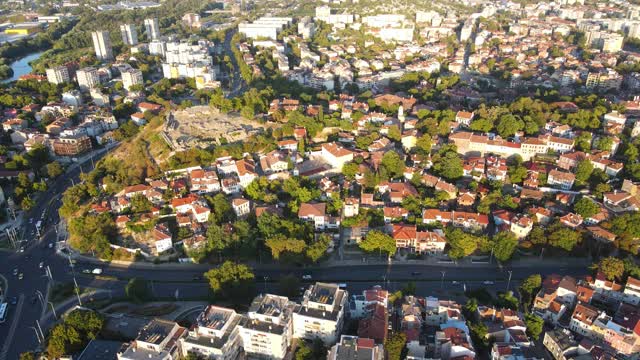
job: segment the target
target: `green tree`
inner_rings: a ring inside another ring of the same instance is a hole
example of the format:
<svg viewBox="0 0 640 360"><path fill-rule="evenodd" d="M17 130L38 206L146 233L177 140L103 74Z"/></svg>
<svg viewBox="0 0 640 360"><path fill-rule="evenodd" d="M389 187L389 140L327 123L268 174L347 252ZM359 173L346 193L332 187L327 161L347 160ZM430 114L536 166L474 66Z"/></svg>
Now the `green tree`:
<svg viewBox="0 0 640 360"><path fill-rule="evenodd" d="M71 354L82 350L90 340L96 339L104 325L104 318L99 314L90 310L74 310L65 317L62 323L55 326L50 332L47 347L47 353L50 358L58 358L66 354Z"/></svg>
<svg viewBox="0 0 640 360"><path fill-rule="evenodd" d="M432 144L432 142L431 135L427 133L428 134L424 134L417 139L416 144L417 149L421 152L425 154L429 154L431 150Z"/></svg>
<svg viewBox="0 0 640 360"><path fill-rule="evenodd" d="M20 354L19 360L35 360L35 354L32 352L25 352Z"/></svg>
<svg viewBox="0 0 640 360"><path fill-rule="evenodd" d="M500 117L497 123L496 128L500 136L504 138L512 136L517 132L524 129L524 122L521 120L510 114L505 114Z"/></svg>
<svg viewBox="0 0 640 360"><path fill-rule="evenodd" d="M386 351L388 360L401 360L403 357L403 353L405 348L406 342L406 335L401 332L397 332L385 340L384 344L384 348Z"/></svg>
<svg viewBox="0 0 640 360"><path fill-rule="evenodd" d="M462 160L459 156L455 151L445 151L444 153L440 153L435 156L433 168L435 173L450 181L459 179L463 174L463 164Z"/></svg>
<svg viewBox="0 0 640 360"><path fill-rule="evenodd" d="M507 232L503 231L496 234L493 240L495 245L493 253L495 257L498 261L503 262L509 260L513 254L518 244L518 240L515 235L511 232Z"/></svg>
<svg viewBox="0 0 640 360"><path fill-rule="evenodd" d="M266 239L265 244L271 251L271 253L274 259L278 260L283 252L287 252L295 254L300 254L304 251L306 247L306 243L302 240L287 237L283 234L278 234L273 237Z"/></svg>
<svg viewBox="0 0 640 360"><path fill-rule="evenodd" d="M291 274L283 276L279 279L279 290L281 295L291 298L297 297L299 294L300 282L299 278Z"/></svg>
<svg viewBox="0 0 640 360"><path fill-rule="evenodd" d="M349 162L344 165L342 169L342 173L346 178L346 179L351 181L351 180L355 179L355 177L359 170L359 165L353 162Z"/></svg>
<svg viewBox="0 0 640 360"><path fill-rule="evenodd" d="M46 165L46 170L48 177L52 178L56 178L64 172L64 170L59 162L55 161Z"/></svg>
<svg viewBox="0 0 640 360"><path fill-rule="evenodd" d="M149 212L153 206L153 205L147 198L147 197L141 194L135 194L131 199L131 207L134 212L139 213L145 212Z"/></svg>
<svg viewBox="0 0 640 360"><path fill-rule="evenodd" d="M359 247L363 250L369 252L373 252L378 251L380 254L385 253L389 256L396 252L396 246L395 241L392 237L381 232L376 230L371 230L366 236L364 240L360 242Z"/></svg>
<svg viewBox="0 0 640 360"><path fill-rule="evenodd" d="M586 184L594 170L593 166L590 160L582 160L577 165L575 174L576 184L580 186Z"/></svg>
<svg viewBox="0 0 640 360"><path fill-rule="evenodd" d="M132 301L136 303L140 303L148 301L151 297L150 289L149 284L145 279L139 278L132 278L127 284L125 288L125 293L128 298Z"/></svg>
<svg viewBox="0 0 640 360"><path fill-rule="evenodd" d="M398 154L394 151L389 151L384 154L381 161L381 172L383 177L390 178L399 178L403 176L405 168L405 164Z"/></svg>
<svg viewBox="0 0 640 360"><path fill-rule="evenodd" d="M598 213L599 211L599 206L595 202L590 199L586 197L582 197L579 201L575 203L574 207L574 211L585 219L586 219Z"/></svg>
<svg viewBox="0 0 640 360"><path fill-rule="evenodd" d="M623 275L625 271L625 265L623 260L613 257L607 257L601 259L598 263L596 267L599 271L603 273L607 279L612 281L617 280L621 280Z"/></svg>
<svg viewBox="0 0 640 360"><path fill-rule="evenodd" d="M581 234L574 230L566 228L553 229L548 236L548 242L553 246L563 249L567 251L571 251L581 240Z"/></svg>
<svg viewBox="0 0 640 360"><path fill-rule="evenodd" d="M534 340L538 340L540 335L543 332L544 320L540 317L530 313L525 315L525 321L527 329L526 330L527 334Z"/></svg>
<svg viewBox="0 0 640 360"><path fill-rule="evenodd" d="M327 234L321 234L318 239L314 241L307 247L306 252L306 256L314 263L321 259L326 253L328 248L330 247L333 241L331 235Z"/></svg>
<svg viewBox="0 0 640 360"><path fill-rule="evenodd" d="M447 228L445 233L447 242L449 246L449 250L448 255L453 259L459 259L470 255L476 251L478 247L478 238L473 235L466 233L458 228Z"/></svg>
<svg viewBox="0 0 640 360"><path fill-rule="evenodd" d="M255 276L251 270L247 265L235 263L230 261L225 261L220 267L209 270L204 275L209 282L211 288L216 296L236 301L247 301L252 297L255 285L254 280Z"/></svg>
<svg viewBox="0 0 640 360"><path fill-rule="evenodd" d="M598 150L605 151L611 151L612 149L613 142L612 138L608 137L601 137L596 141L595 146Z"/></svg>

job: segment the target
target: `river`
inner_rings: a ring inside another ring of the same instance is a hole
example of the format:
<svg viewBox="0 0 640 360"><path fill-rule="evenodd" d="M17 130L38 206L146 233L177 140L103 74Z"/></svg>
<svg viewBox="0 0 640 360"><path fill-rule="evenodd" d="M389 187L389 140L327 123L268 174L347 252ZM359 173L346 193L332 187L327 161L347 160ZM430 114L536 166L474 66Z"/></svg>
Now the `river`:
<svg viewBox="0 0 640 360"><path fill-rule="evenodd" d="M13 76L10 78L2 81L2 83L5 83L18 80L20 76L30 73L32 69L29 63L34 60L38 59L42 54L44 52L36 52L38 53L33 53L14 62L10 66L13 71Z"/></svg>

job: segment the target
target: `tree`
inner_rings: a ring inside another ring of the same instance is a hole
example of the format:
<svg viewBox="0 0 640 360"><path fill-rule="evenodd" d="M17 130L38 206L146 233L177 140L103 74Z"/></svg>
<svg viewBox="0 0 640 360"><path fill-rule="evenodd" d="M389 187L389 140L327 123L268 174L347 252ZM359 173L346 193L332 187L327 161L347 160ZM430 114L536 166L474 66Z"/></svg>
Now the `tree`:
<svg viewBox="0 0 640 360"><path fill-rule="evenodd" d="M586 197L582 197L579 201L575 203L574 207L574 211L585 219L586 219L598 213L599 211L599 206L595 202L590 199Z"/></svg>
<svg viewBox="0 0 640 360"><path fill-rule="evenodd" d="M574 230L566 228L560 228L558 229L554 229L548 236L548 240L551 245L565 250L570 252L581 240L581 234Z"/></svg>
<svg viewBox="0 0 640 360"><path fill-rule="evenodd" d="M478 239L474 236L470 234L464 232L458 228L447 228L446 235L446 239L450 249L448 253L452 259L459 259L470 255L477 250L478 244Z"/></svg>
<svg viewBox="0 0 640 360"><path fill-rule="evenodd" d="M434 162L433 168L435 173L450 181L455 180L463 176L463 164L461 159L458 154L454 151L445 151L444 153L440 153L435 157Z"/></svg>
<svg viewBox="0 0 640 360"><path fill-rule="evenodd" d="M350 163L347 163L343 166L342 171L343 175L345 176L347 180L353 180L358 172L359 168L358 164L357 164L353 162L348 162Z"/></svg>
<svg viewBox="0 0 640 360"><path fill-rule="evenodd" d="M35 354L32 352L25 352L20 354L19 360L35 360Z"/></svg>
<svg viewBox="0 0 640 360"><path fill-rule="evenodd" d="M519 288L521 293L526 293L531 295L538 291L538 290L541 286L542 280L541 275L537 274L533 274L533 275L528 276L521 284Z"/></svg>
<svg viewBox="0 0 640 360"><path fill-rule="evenodd" d="M55 161L46 165L46 169L48 177L53 178L55 178L62 174L64 171L60 163L56 161Z"/></svg>
<svg viewBox="0 0 640 360"><path fill-rule="evenodd" d="M532 339L537 340L542 332L544 324L544 320L538 316L529 313L525 315L526 331L527 333Z"/></svg>
<svg viewBox="0 0 640 360"><path fill-rule="evenodd" d="M581 160L577 165L575 175L576 185L582 185L586 184L594 170L593 166L590 160Z"/></svg>
<svg viewBox="0 0 640 360"><path fill-rule="evenodd" d="M432 142L431 135L427 133L428 134L424 134L417 139L416 144L417 149L425 154L429 154L431 150L432 144Z"/></svg>
<svg viewBox="0 0 640 360"><path fill-rule="evenodd" d="M295 254L300 254L305 250L306 244L303 240L288 237L283 234L278 234L273 237L266 239L265 244L271 251L273 258L277 260L279 259L281 254L285 252L289 252Z"/></svg>
<svg viewBox="0 0 640 360"><path fill-rule="evenodd" d="M147 197L141 194L137 194L132 197L131 202L131 207L134 212L139 213L145 212L149 212L153 206L153 205L147 198Z"/></svg>
<svg viewBox="0 0 640 360"><path fill-rule="evenodd" d="M366 236L364 240L360 242L359 247L363 250L368 252L372 252L377 251L381 254L383 252L390 256L396 251L396 244L394 239L390 236L381 232L376 230L371 230Z"/></svg>
<svg viewBox="0 0 640 360"><path fill-rule="evenodd" d="M306 256L314 263L321 259L325 254L327 250L331 245L333 241L331 235L327 234L321 234L318 239L314 241L307 247L306 252Z"/></svg>
<svg viewBox="0 0 640 360"><path fill-rule="evenodd" d="M253 294L254 288L254 280L255 276L251 270L247 265L235 263L230 261L225 261L220 267L209 270L204 275L208 280L211 288L215 295L219 295L220 297L236 301L245 301L250 299Z"/></svg>
<svg viewBox="0 0 640 360"><path fill-rule="evenodd" d="M598 262L597 267L598 271L602 272L608 280L614 281L615 280L620 280L625 270L625 265L623 260L613 257L607 257L602 259Z"/></svg>
<svg viewBox="0 0 640 360"><path fill-rule="evenodd" d="M128 298L132 301L136 303L140 303L148 301L151 297L150 289L148 283L145 279L139 278L132 278L127 284L125 288L125 293Z"/></svg>
<svg viewBox="0 0 640 360"><path fill-rule="evenodd" d="M289 298L293 298L299 295L300 282L299 278L293 275L289 274L281 277L279 281L279 286L280 294Z"/></svg>
<svg viewBox="0 0 640 360"><path fill-rule="evenodd" d="M598 150L605 151L611 151L612 149L613 142L612 138L608 137L600 137L596 142L595 146Z"/></svg>
<svg viewBox="0 0 640 360"><path fill-rule="evenodd" d="M405 164L400 157L395 151L389 151L384 154L381 161L381 172L385 178L398 178L403 176L405 168Z"/></svg>
<svg viewBox="0 0 640 360"><path fill-rule="evenodd" d="M83 349L89 341L97 338L104 325L104 318L99 314L90 310L74 310L65 317L63 322L57 325L51 330L47 345L47 353L49 358L58 358L63 355L77 352Z"/></svg>
<svg viewBox="0 0 640 360"><path fill-rule="evenodd" d="M495 257L498 261L503 262L509 260L513 254L518 244L518 240L515 235L511 232L503 231L505 232L499 232L494 238L494 244L495 244L493 253Z"/></svg>
<svg viewBox="0 0 640 360"><path fill-rule="evenodd" d="M403 352L405 348L406 342L406 335L401 332L397 332L387 339L385 340L384 344L384 348L386 351L388 360L401 360L403 357Z"/></svg>
<svg viewBox="0 0 640 360"><path fill-rule="evenodd" d="M503 114L499 119L496 125L496 129L500 135L504 138L512 136L517 132L524 129L524 122L521 120L510 114Z"/></svg>

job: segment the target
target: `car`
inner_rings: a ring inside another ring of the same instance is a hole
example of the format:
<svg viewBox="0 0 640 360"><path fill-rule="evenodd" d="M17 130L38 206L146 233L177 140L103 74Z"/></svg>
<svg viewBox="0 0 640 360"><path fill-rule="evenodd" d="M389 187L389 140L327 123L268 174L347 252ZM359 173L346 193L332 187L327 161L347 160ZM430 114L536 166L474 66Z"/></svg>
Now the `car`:
<svg viewBox="0 0 640 360"><path fill-rule="evenodd" d="M18 279L21 280L24 278L24 274L22 273L21 272L18 276Z"/></svg>
<svg viewBox="0 0 640 360"><path fill-rule="evenodd" d="M10 297L8 300L9 304L14 305L18 304L17 303L17 298L15 297Z"/></svg>
<svg viewBox="0 0 640 360"><path fill-rule="evenodd" d="M94 268L91 273L97 275L103 274L102 273L102 269L98 268Z"/></svg>
<svg viewBox="0 0 640 360"><path fill-rule="evenodd" d="M91 274L91 270L89 269L84 269L83 268L82 273L87 274Z"/></svg>
<svg viewBox="0 0 640 360"><path fill-rule="evenodd" d="M45 262L41 261L38 266L39 266L40 270L41 269L44 267L44 263Z"/></svg>
<svg viewBox="0 0 640 360"><path fill-rule="evenodd" d="M25 250L24 246L21 246L18 251L19 253L23 253Z"/></svg>
<svg viewBox="0 0 640 360"><path fill-rule="evenodd" d="M495 283L492 281L486 280L488 281L483 281L483 284L486 285L492 285Z"/></svg>
<svg viewBox="0 0 640 360"><path fill-rule="evenodd" d="M48 246L49 249L53 249L54 245L53 243L49 243Z"/></svg>
<svg viewBox="0 0 640 360"><path fill-rule="evenodd" d="M417 276L421 275L421 272L416 271L414 271L412 272L411 273L412 276Z"/></svg>
<svg viewBox="0 0 640 360"><path fill-rule="evenodd" d="M199 275L194 275L192 278L193 281L199 281L203 280L203 277Z"/></svg>
<svg viewBox="0 0 640 360"><path fill-rule="evenodd" d="M29 220L29 224L32 224L33 222L33 218L30 218Z"/></svg>
<svg viewBox="0 0 640 360"><path fill-rule="evenodd" d="M460 283L457 281L452 281L453 286L454 285L458 285Z"/></svg>
<svg viewBox="0 0 640 360"><path fill-rule="evenodd" d="M312 276L308 274L306 274L302 276L302 279L305 280L312 280Z"/></svg>
<svg viewBox="0 0 640 360"><path fill-rule="evenodd" d="M17 276L19 271L18 268L15 268L13 271L13 275L16 276Z"/></svg>

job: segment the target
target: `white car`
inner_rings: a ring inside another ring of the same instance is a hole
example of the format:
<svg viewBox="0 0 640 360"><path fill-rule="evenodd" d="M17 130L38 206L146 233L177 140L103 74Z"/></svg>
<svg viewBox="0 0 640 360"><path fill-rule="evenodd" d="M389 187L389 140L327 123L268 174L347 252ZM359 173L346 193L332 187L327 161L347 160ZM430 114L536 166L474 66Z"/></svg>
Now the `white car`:
<svg viewBox="0 0 640 360"><path fill-rule="evenodd" d="M98 268L94 268L96 269L93 269L92 274L99 275L102 273L102 269Z"/></svg>
<svg viewBox="0 0 640 360"><path fill-rule="evenodd" d="M312 276L308 274L306 274L302 276L302 279L305 280L312 280Z"/></svg>
<svg viewBox="0 0 640 360"><path fill-rule="evenodd" d="M492 285L495 283L492 281L486 280L488 281L484 281L483 284L486 285Z"/></svg>

